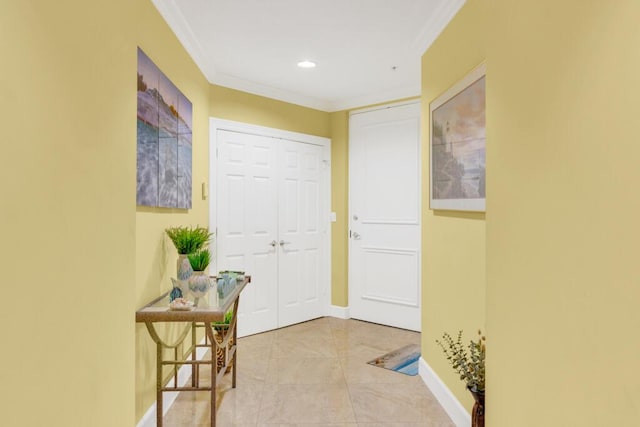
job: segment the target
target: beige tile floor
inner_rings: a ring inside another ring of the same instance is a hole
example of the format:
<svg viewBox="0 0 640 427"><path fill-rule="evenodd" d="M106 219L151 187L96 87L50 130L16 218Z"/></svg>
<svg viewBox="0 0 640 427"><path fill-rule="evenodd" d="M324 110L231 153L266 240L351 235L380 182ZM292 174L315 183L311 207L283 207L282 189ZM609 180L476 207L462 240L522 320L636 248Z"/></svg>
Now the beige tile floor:
<svg viewBox="0 0 640 427"><path fill-rule="evenodd" d="M366 362L387 352L411 343L420 343L419 333L353 320L345 320L327 317L260 334L239 339L237 389L231 388L230 374L226 375L217 392L218 405L217 422L219 427L236 426L275 427L313 426L340 427L404 427L415 426L446 427L454 425L418 376L409 376L369 365ZM165 417L165 427L208 426L210 409L207 392L181 392Z"/></svg>

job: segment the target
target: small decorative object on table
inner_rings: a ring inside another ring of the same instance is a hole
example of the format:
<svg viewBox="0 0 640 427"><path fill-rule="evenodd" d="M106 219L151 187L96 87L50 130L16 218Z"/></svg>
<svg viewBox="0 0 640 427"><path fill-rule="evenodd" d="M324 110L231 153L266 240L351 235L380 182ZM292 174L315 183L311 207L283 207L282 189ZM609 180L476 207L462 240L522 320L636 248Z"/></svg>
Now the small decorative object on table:
<svg viewBox="0 0 640 427"><path fill-rule="evenodd" d="M194 302L186 300L187 299L182 298L178 298L174 300L169 304L170 311L171 310L184 311L188 311L192 310L194 306Z"/></svg>
<svg viewBox="0 0 640 427"><path fill-rule="evenodd" d="M217 285L218 297L223 300L229 292L234 289L238 282L244 281L244 272L238 271L221 271L218 275Z"/></svg>
<svg viewBox="0 0 640 427"><path fill-rule="evenodd" d="M484 427L485 401L485 358L486 348L485 343L486 339L479 329L477 341L471 340L466 348L462 342L462 331L459 331L456 342L448 333L443 333L443 339L444 343L438 340L435 341L442 349L453 368L459 375L461 380L465 381L467 388L473 395L475 402L472 414L472 427Z"/></svg>
<svg viewBox="0 0 640 427"><path fill-rule="evenodd" d="M170 302L172 302L178 298L182 298L183 297L183 293L180 286L180 282L177 280L173 278L171 278L172 284L173 284L173 288L171 292L170 293Z"/></svg>
<svg viewBox="0 0 640 427"><path fill-rule="evenodd" d="M189 288L190 292L197 298L203 297L208 291L211 283L209 278L205 271L210 262L210 253L208 249L203 249L193 254L189 254L188 257L189 261L194 272L188 280Z"/></svg>

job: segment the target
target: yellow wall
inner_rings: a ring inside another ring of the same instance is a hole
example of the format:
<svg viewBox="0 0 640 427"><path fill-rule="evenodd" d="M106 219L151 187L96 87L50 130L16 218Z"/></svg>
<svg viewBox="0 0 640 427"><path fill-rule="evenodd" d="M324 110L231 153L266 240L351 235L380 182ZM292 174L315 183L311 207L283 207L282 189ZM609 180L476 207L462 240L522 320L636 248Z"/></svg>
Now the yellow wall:
<svg viewBox="0 0 640 427"><path fill-rule="evenodd" d="M348 223L348 111L338 111L330 114L332 141L331 166L332 178L332 211L336 213L336 222L332 224L332 295L331 304L344 307L348 306Z"/></svg>
<svg viewBox="0 0 640 427"><path fill-rule="evenodd" d="M464 329L466 339L475 338L477 329L485 327L485 214L429 210L429 103L462 78L485 59L485 37L486 29L484 0L469 0L453 20L422 57L422 105L423 209L422 242L423 247L422 268L423 282L422 291L422 353L424 358L468 410L472 408L472 399L463 384L455 374L435 342L445 331L454 334ZM487 150L491 149L489 140Z"/></svg>
<svg viewBox="0 0 640 427"><path fill-rule="evenodd" d="M177 253L173 245L163 232L167 227L181 225L198 225L207 226L209 222L209 201L201 198L201 183L208 183L209 163L209 84L151 2L147 0L136 0L136 43L191 102L193 107L192 196L192 208L188 210L142 207L137 207L136 220L136 272L135 303L138 308L172 287L170 277L176 277L176 265ZM136 328L136 419L140 419L155 401L155 346L143 324L138 324ZM181 329L183 325L171 325L162 332L167 336L172 336ZM136 62L131 73L135 75Z"/></svg>
<svg viewBox="0 0 640 427"><path fill-rule="evenodd" d="M329 113L284 102L216 85L211 85L210 92L210 116L217 118L247 123L324 137L331 137L331 129Z"/></svg>
<svg viewBox="0 0 640 427"><path fill-rule="evenodd" d="M640 384L636 367L640 356L640 263L638 259L640 204L637 185L640 181L638 130L638 95L640 91L639 25L640 3L630 0L602 3L576 0L521 2L490 0L487 93L488 155L487 242L488 418L489 426L636 426L640 417Z"/></svg>
<svg viewBox="0 0 640 427"><path fill-rule="evenodd" d="M96 1L3 1L0 5L0 120L2 132L0 147L0 211L2 275L0 378L0 424L7 426L97 427L132 426L134 421L134 379L135 195L136 166L135 77L134 8L129 0Z"/></svg>

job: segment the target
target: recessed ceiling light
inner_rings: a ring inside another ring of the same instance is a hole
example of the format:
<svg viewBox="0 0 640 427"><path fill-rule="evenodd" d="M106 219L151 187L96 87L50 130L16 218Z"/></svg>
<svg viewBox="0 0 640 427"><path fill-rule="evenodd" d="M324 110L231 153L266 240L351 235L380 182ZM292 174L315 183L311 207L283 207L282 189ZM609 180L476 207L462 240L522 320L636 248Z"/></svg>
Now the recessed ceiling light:
<svg viewBox="0 0 640 427"><path fill-rule="evenodd" d="M297 66L301 68L312 68L316 67L316 63L311 61L305 60L297 63Z"/></svg>

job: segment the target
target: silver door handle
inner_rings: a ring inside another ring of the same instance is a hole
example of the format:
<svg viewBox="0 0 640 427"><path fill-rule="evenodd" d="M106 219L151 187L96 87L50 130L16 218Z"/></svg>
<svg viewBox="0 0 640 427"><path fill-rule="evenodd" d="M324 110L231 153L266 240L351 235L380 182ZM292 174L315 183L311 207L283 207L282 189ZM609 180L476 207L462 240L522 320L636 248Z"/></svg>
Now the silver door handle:
<svg viewBox="0 0 640 427"><path fill-rule="evenodd" d="M282 246L287 245L285 244L290 244L291 242L286 241L282 240L280 240L279 245Z"/></svg>
<svg viewBox="0 0 640 427"><path fill-rule="evenodd" d="M277 244L278 243L274 240L273 240L268 244L271 246L275 248Z"/></svg>
<svg viewBox="0 0 640 427"><path fill-rule="evenodd" d="M359 233L355 232L353 232L353 239L355 240L359 240L361 239L361 235Z"/></svg>

